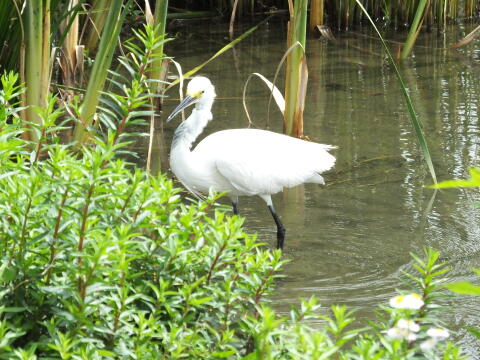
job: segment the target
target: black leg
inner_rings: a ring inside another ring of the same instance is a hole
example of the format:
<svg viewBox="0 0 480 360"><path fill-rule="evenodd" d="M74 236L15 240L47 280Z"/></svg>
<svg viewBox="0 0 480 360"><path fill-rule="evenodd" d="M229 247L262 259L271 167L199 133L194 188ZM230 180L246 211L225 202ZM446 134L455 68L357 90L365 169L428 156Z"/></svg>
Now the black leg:
<svg viewBox="0 0 480 360"><path fill-rule="evenodd" d="M268 207L272 215L277 227L277 249L283 249L284 242L286 230L280 219L276 213L274 208L273 205L268 205Z"/></svg>
<svg viewBox="0 0 480 360"><path fill-rule="evenodd" d="M238 205L238 201L232 200L232 204L233 210L234 215L239 215Z"/></svg>

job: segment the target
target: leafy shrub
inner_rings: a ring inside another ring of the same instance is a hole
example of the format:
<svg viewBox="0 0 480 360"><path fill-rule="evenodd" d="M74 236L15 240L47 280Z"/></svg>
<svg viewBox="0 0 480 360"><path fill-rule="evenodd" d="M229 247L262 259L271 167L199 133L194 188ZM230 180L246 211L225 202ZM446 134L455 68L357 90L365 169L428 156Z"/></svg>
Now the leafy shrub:
<svg viewBox="0 0 480 360"><path fill-rule="evenodd" d="M11 358L20 353L19 347L43 357L92 359L106 357L139 358L156 358L160 354L167 358L208 358L236 353L248 337L247 329L238 326L238 319L252 312L264 294L269 292L280 265L280 253L260 249L253 236L242 233L241 218L226 217L214 203L214 196L205 202L187 205L181 204L179 193L163 175L155 177L141 170L131 170L127 162L113 157L123 144L115 144L112 132L106 143L98 142L95 147L84 149L80 157L64 145L50 145L45 160L32 161L32 155L24 150L29 146L15 136L20 131L18 124L6 122L18 109L4 105L1 122L2 151L1 155L0 188L1 320L0 357ZM4 104L15 77L4 77ZM47 119L55 114L46 112ZM211 207L213 216L206 215Z"/></svg>

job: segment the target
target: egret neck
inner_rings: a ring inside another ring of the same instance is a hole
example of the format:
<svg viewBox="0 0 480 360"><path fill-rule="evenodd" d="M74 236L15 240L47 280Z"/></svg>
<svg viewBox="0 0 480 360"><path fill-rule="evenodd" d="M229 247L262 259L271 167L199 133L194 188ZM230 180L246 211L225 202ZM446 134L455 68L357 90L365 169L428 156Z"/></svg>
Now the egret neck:
<svg viewBox="0 0 480 360"><path fill-rule="evenodd" d="M213 95L207 98L204 97L197 100L193 98L189 103L196 101L196 105L190 116L183 122L179 125L174 134L171 147L170 164L172 170L187 189L198 196L199 194L197 190L188 186L186 179L195 175L196 169L193 153L191 152L192 144L203 131L205 127L213 118L211 110L215 94Z"/></svg>

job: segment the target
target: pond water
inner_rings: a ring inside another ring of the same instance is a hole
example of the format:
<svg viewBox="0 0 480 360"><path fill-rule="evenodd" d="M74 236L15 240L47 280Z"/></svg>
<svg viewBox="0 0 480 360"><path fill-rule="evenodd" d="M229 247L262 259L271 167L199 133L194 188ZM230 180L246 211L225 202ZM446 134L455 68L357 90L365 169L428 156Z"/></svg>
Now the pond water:
<svg viewBox="0 0 480 360"><path fill-rule="evenodd" d="M284 269L284 275L271 299L279 314L286 314L299 298L318 297L326 312L331 304L344 304L355 309L359 325L373 319L378 304L385 304L401 284L398 279L402 271L411 269L412 261L410 253L421 254L424 247L434 247L451 266L450 280L479 280L472 275L472 267L480 268L480 210L473 205L480 197L477 190L448 190L437 192L426 188L432 181L421 155L396 78L376 38L367 29L337 34L335 43L309 38L307 45L309 80L305 114L305 134L316 142L337 145L335 170L325 174L326 186L306 185L274 196L274 203L287 229L285 256L291 261ZM480 134L480 40L458 50L446 49L473 29L474 25L454 25L445 33L422 33L412 56L402 64L401 70L423 124L439 180L468 177L468 168L479 166ZM243 87L250 72L259 72L271 79L285 50L285 23L273 22L263 26L235 48L210 63L200 72L210 78L216 87L218 98L213 108L214 120L206 129L205 135L221 129L247 127L242 102ZM211 22L198 26L193 25L170 29L179 37L167 45L167 52L187 70L205 61L226 43L228 25ZM480 358L480 344L465 330L469 326L480 327L480 298L463 296L451 301L445 326L456 331L454 339L468 351L472 358ZM258 239L276 245L276 228L265 204L258 198L240 198L240 212L245 218L246 231L258 233ZM254 80L249 86L247 102L254 122L264 128L267 118L268 91L261 82ZM168 149L175 126L170 124L155 142L157 151L153 166L166 168ZM281 132L283 119L272 104L269 121L270 129ZM170 112L179 101L173 99L165 103L165 112ZM387 38L399 41L406 35L391 33ZM399 46L392 42L393 51Z"/></svg>

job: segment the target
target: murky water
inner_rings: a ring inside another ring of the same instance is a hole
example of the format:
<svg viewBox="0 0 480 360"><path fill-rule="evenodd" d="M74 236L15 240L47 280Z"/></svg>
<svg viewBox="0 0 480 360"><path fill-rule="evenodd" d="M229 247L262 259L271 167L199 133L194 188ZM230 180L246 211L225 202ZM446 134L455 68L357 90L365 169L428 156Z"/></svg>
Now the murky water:
<svg viewBox="0 0 480 360"><path fill-rule="evenodd" d="M436 193L424 187L432 183L420 153L396 78L377 40L364 32L337 33L337 42L328 42L312 39L308 40L309 84L305 115L305 134L317 142L338 145L336 169L325 175L327 186L306 185L275 196L274 202L287 228L285 256L291 260L284 270L284 276L271 300L279 313L287 313L291 304L298 304L298 297L317 296L326 309L332 304L344 304L356 309L359 322L373 319L377 304L386 302L401 285L397 280L402 271L411 268L410 252L421 254L424 247L434 247L451 263L451 280L476 280L470 268L480 268L480 209L473 205L480 197L477 190L450 190ZM405 61L401 69L423 124L439 179L466 178L470 167L479 166L480 126L480 41L459 50L445 50L447 46L457 41L474 27L455 25L448 34L431 33L422 35L415 50L415 56ZM216 85L218 99L214 106L214 121L206 128L206 133L229 128L246 127L241 98L244 84L250 72L259 72L271 79L285 50L284 24L273 23L263 27L231 51L215 60L202 70ZM212 24L187 28L177 41L169 43L167 50L187 70L203 62L225 44L227 25ZM457 330L455 339L467 349L473 358L480 358L480 344L464 329L468 326L480 327L480 298L460 297L453 302L445 325ZM265 205L259 198L242 198L239 211L246 217L246 231L257 232L260 240L275 244L276 238L275 226ZM255 123L264 128L267 116L268 93L261 81L252 81L248 91L248 104ZM281 117L273 104L270 116L270 129L281 131ZM174 128L168 126L164 135L168 147ZM167 101L166 113L176 105L176 101Z"/></svg>

